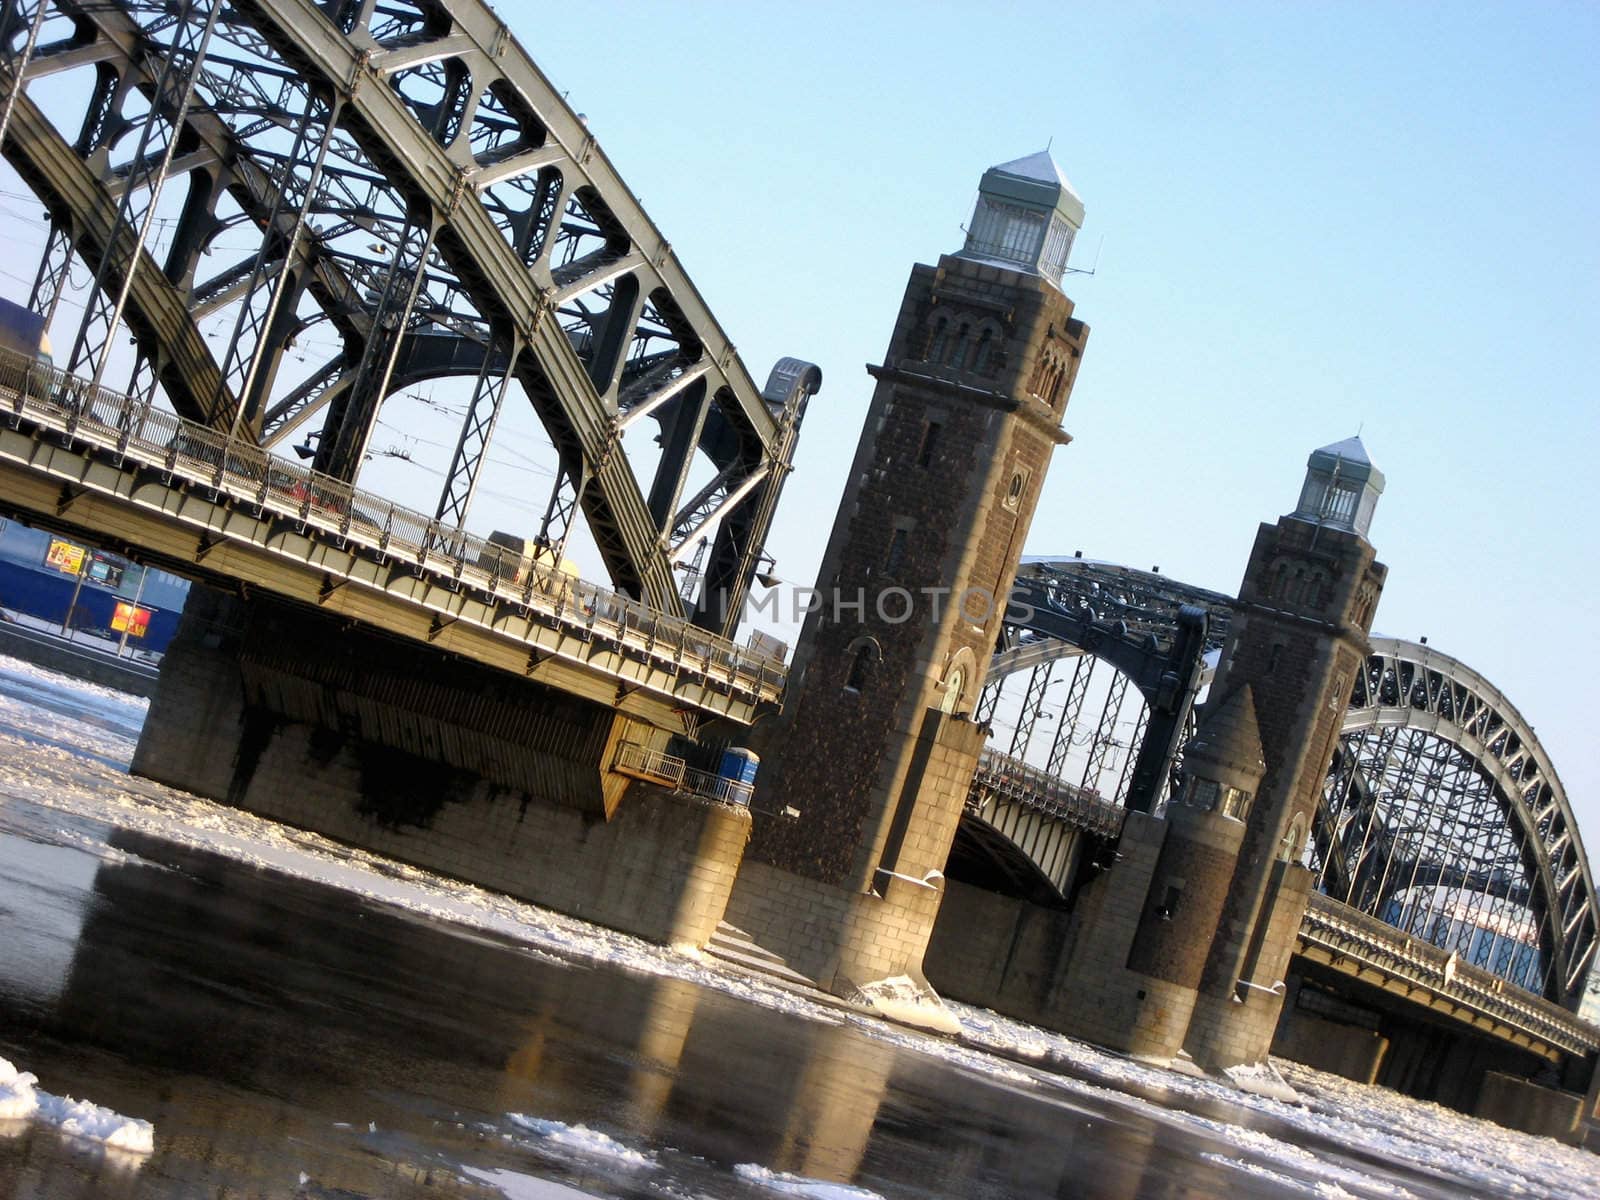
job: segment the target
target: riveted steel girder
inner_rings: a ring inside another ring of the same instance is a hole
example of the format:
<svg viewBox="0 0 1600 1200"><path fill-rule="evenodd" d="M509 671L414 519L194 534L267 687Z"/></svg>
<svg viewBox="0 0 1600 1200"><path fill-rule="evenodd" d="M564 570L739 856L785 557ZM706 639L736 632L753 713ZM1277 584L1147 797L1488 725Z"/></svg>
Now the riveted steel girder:
<svg viewBox="0 0 1600 1200"><path fill-rule="evenodd" d="M145 179L185 179L190 193L162 268L137 255L125 315L145 360L135 371L141 392L157 378L181 414L273 444L314 414L325 418L324 446L340 446L339 473L354 474L384 396L417 379L483 372L490 327L522 351L489 359L501 397L509 370L543 422L615 586L665 611L682 610L672 566L675 551L716 529L713 567L722 611L695 620L727 633L761 552L780 485L790 466L797 420L759 391L666 242L585 128L483 0L397 0L385 4L275 0L237 0L218 9L210 49L199 54L192 101L158 156L127 156L121 133L144 119L135 98L153 96L175 9L165 0L54 0L26 78L81 68L97 71L76 169L59 132L21 128L42 120L18 91L5 149L82 257L93 264L129 234L101 229L120 195L149 212L156 200ZM416 218L437 234L411 270L414 303L386 317L376 302L401 256L404 222ZM642 488L619 438L635 413L685 435L666 439L653 486ZM321 366L276 383L284 345L313 327L343 343ZM722 487L709 501L674 521L691 461L698 455L710 459ZM243 310L220 371L195 324L236 304ZM200 258L243 232L260 242L248 257L195 283ZM477 422L452 473L471 480L489 427ZM296 117L332 112L333 140L289 135ZM319 179L307 146L332 146ZM472 496L467 485L453 489L452 515ZM446 340L459 348L442 354L421 345ZM228 217L216 205L226 196L240 212ZM383 354L365 352L381 331ZM56 254L43 275L61 277Z"/></svg>
<svg viewBox="0 0 1600 1200"><path fill-rule="evenodd" d="M26 94L17 98L4 146L5 157L45 205L56 225L69 228L75 249L86 257L98 256L114 239L123 245L120 262L133 256L135 231L112 223L118 208L102 182ZM213 424L219 411L232 406L215 404L222 382L220 370L192 319L182 292L171 283L146 251L140 251L132 282L126 319L140 342L163 347L162 381L179 412L189 418Z"/></svg>
<svg viewBox="0 0 1600 1200"><path fill-rule="evenodd" d="M487 319L505 322L523 341L544 385L533 399L565 462L581 462L588 473L580 500L616 582L666 609L678 603L669 560L625 459L614 452L616 405L601 392L565 329L549 315L562 300L616 278L621 263L645 296L664 289L693 328L715 392L731 397L733 412L762 446L776 448L778 425L665 241L612 168L581 121L567 108L487 5L459 0L429 6L448 19L449 31L420 45L384 46L365 29L338 30L310 0L247 0L238 7L285 61L346 94L352 135L411 200L442 216L439 249ZM477 198L485 187L505 180L506 162L479 163L462 138L444 146L418 123L399 92L382 84L394 71L448 58L462 61L480 89L496 84L510 89L535 112L547 135L539 165L556 165L570 191L586 189L602 199L612 219L626 235L630 249L586 274L558 283L547 264L528 267Z"/></svg>
<svg viewBox="0 0 1600 1200"><path fill-rule="evenodd" d="M1370 730L1406 730L1424 733L1461 751L1493 790L1497 811L1519 834L1530 870L1533 910L1551 917L1552 998L1575 1006L1596 949L1597 905L1592 875L1567 796L1551 761L1525 718L1495 686L1464 664L1427 646L1389 638L1374 638L1366 671L1357 683L1344 724L1347 743ZM1451 825L1425 850L1436 857L1417 870L1447 878L1461 866L1448 858L1463 855L1462 832Z"/></svg>

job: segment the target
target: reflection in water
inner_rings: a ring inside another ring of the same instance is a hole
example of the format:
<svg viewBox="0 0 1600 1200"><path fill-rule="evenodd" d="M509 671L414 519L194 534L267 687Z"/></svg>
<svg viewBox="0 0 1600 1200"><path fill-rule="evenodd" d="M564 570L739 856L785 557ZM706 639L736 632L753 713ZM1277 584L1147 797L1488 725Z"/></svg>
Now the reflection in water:
<svg viewBox="0 0 1600 1200"><path fill-rule="evenodd" d="M18 962L0 954L0 1050L56 1093L70 1092L155 1123L157 1151L141 1165L87 1150L37 1126L0 1138L0 1196L177 1198L201 1195L388 1197L570 1196L751 1198L764 1193L732 1172L737 1163L868 1188L886 1197L1245 1197L1256 1182L1200 1156L1223 1147L1109 1096L1081 1098L1019 1076L979 1075L864 1035L850 1024L798 1019L677 981L554 962L529 950L132 832L114 832L111 844L140 861L101 862L90 881L63 872L58 888L85 916L56 932L72 963L52 1004L27 1003ZM642 1167L533 1135L506 1116L511 1113L591 1129L652 1158ZM0 910L27 907L39 899L14 877L0 879ZM0 855L18 850L0 833Z"/></svg>
<svg viewBox="0 0 1600 1200"><path fill-rule="evenodd" d="M97 866L96 861L82 852L18 837L0 836L0 875L23 903L0 907L0 918L4 931L4 949L0 953L22 999L45 1008L59 996L71 968L73 948L85 917L85 908Z"/></svg>

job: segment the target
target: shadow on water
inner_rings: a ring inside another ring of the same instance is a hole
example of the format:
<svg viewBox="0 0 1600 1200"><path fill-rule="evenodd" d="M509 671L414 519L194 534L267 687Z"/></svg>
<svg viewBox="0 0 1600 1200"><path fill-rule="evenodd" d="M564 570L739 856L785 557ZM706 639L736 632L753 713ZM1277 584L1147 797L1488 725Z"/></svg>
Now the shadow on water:
<svg viewBox="0 0 1600 1200"><path fill-rule="evenodd" d="M69 967L51 1005L25 1005L0 953L0 1050L55 1094L70 1093L154 1122L157 1150L143 1163L86 1148L39 1124L0 1136L0 1196L164 1198L212 1195L360 1197L751 1197L771 1194L733 1171L737 1163L864 1188L887 1197L1245 1197L1254 1181L1203 1155L1227 1148L1106 1098L1072 1096L1019 1079L980 1074L872 1039L852 1027L778 1013L685 982L554 961L527 948L122 829L107 840L131 859L101 864L86 885ZM572 1132L578 1126L605 1134L647 1163ZM0 908L16 899L0 881Z"/></svg>

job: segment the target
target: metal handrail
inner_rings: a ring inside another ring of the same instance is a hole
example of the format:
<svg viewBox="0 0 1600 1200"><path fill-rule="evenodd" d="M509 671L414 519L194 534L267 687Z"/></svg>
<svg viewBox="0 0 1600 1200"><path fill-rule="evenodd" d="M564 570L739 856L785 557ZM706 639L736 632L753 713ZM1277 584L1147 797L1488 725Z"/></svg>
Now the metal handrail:
<svg viewBox="0 0 1600 1200"><path fill-rule="evenodd" d="M984 748L974 778L974 786L991 789L1026 807L1103 836L1109 836L1117 832L1125 815L1124 809L1087 790L1066 782L1038 768L991 748Z"/></svg>
<svg viewBox="0 0 1600 1200"><path fill-rule="evenodd" d="M1600 1028L1484 969L1462 961L1450 951L1314 891L1309 900L1300 937L1335 953L1361 958L1413 983L1469 1005L1513 1027L1575 1053L1590 1053L1600 1049Z"/></svg>
<svg viewBox="0 0 1600 1200"><path fill-rule="evenodd" d="M541 561L508 563L505 548L262 449L5 348L0 348L0 411L16 429L25 419L63 434L75 442L164 473L170 480L204 488L393 559L408 561L422 572L516 603L589 638L598 635L677 672L687 669L750 693L757 702L779 700L787 677L783 666L672 614L656 612L637 600L584 581Z"/></svg>
<svg viewBox="0 0 1600 1200"><path fill-rule="evenodd" d="M612 769L696 798L748 808L753 792L752 784L692 767L682 758L632 742L623 741L619 746Z"/></svg>
<svg viewBox="0 0 1600 1200"><path fill-rule="evenodd" d="M676 787L683 782L686 766L685 759L636 743L625 741L619 746L614 765L615 770L640 777L650 781Z"/></svg>

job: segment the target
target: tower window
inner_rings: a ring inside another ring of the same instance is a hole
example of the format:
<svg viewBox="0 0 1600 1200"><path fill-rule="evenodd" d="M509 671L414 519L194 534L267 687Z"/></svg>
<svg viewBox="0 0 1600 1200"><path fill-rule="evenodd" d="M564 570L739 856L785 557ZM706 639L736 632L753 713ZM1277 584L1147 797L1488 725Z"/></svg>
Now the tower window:
<svg viewBox="0 0 1600 1200"><path fill-rule="evenodd" d="M941 362L944 356L948 340L948 320L941 316L935 324L927 355L927 361L935 363Z"/></svg>
<svg viewBox="0 0 1600 1200"><path fill-rule="evenodd" d="M1027 485L1029 474L1026 470L1014 470L1007 487L1002 503L1005 508L1014 512L1018 510Z"/></svg>
<svg viewBox="0 0 1600 1200"><path fill-rule="evenodd" d="M941 428L941 424L936 421L929 421L924 428L922 440L917 459L917 466L925 468L931 465L936 449Z"/></svg>
<svg viewBox="0 0 1600 1200"><path fill-rule="evenodd" d="M896 528L893 532L889 549L885 562L885 571L892 576L896 574L903 563L908 540L908 531L903 528Z"/></svg>
<svg viewBox="0 0 1600 1200"><path fill-rule="evenodd" d="M1343 483L1331 483L1327 489L1322 506L1322 517L1329 521L1347 524L1351 522L1355 512L1359 493L1357 488Z"/></svg>
<svg viewBox="0 0 1600 1200"><path fill-rule="evenodd" d="M1182 895L1181 887L1168 885L1165 890L1162 900L1155 913L1158 920L1170 921L1177 912Z"/></svg>
<svg viewBox="0 0 1600 1200"><path fill-rule="evenodd" d="M970 326L964 323L959 328L956 342L952 356L951 365L957 370L965 370L968 364L968 360L971 347L970 336Z"/></svg>
<svg viewBox="0 0 1600 1200"><path fill-rule="evenodd" d="M1030 264L1035 261L1043 244L1046 224L1044 215L1021 207L996 201L982 195L969 239L969 248L981 254L1016 262Z"/></svg>
<svg viewBox="0 0 1600 1200"><path fill-rule="evenodd" d="M1200 778L1194 778L1190 786L1187 801L1190 807L1207 811L1215 809L1220 791L1220 786L1216 781Z"/></svg>
<svg viewBox="0 0 1600 1200"><path fill-rule="evenodd" d="M1220 810L1224 816L1242 820L1244 819L1251 794L1235 787L1225 787L1222 791L1222 801Z"/></svg>
<svg viewBox="0 0 1600 1200"><path fill-rule="evenodd" d="M872 668L881 658L881 650L876 641L869 637L856 639L851 645L853 656L845 685L846 690L859 693L864 688L870 677Z"/></svg>
<svg viewBox="0 0 1600 1200"><path fill-rule="evenodd" d="M1297 813L1293 819L1280 844L1278 857L1284 862L1295 862L1301 857L1302 843L1304 837L1305 817L1304 813Z"/></svg>
<svg viewBox="0 0 1600 1200"><path fill-rule="evenodd" d="M991 373L994 348L991 329L984 329L979 337L974 358L973 369L976 373L983 374Z"/></svg>

